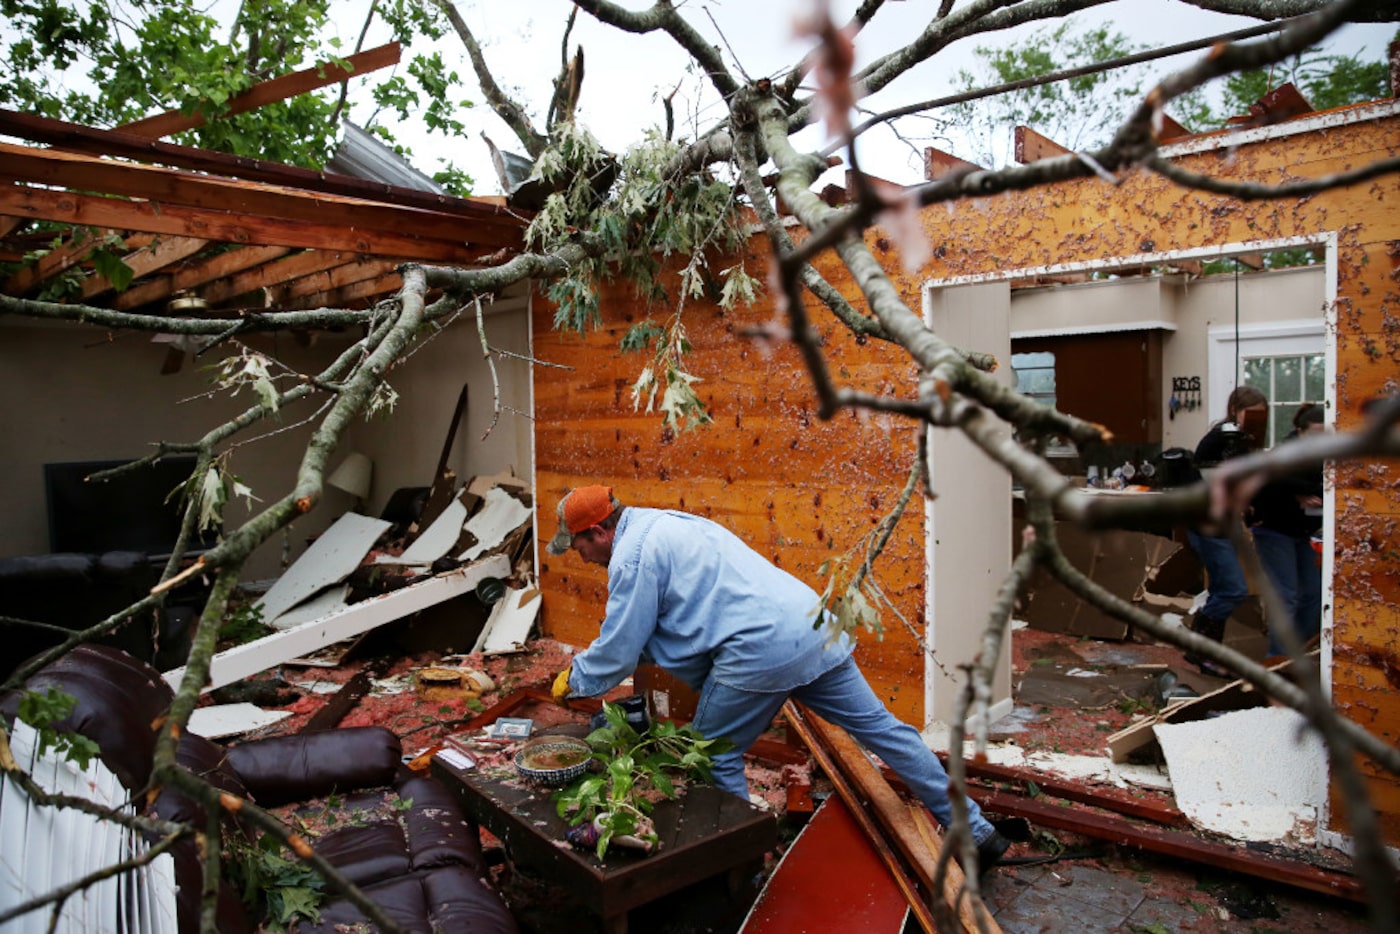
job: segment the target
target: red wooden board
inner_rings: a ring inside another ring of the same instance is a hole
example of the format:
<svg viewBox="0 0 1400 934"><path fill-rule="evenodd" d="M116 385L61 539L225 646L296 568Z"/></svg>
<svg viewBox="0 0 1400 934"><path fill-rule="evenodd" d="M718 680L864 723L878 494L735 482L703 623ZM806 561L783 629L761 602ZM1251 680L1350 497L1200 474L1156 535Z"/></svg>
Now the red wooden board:
<svg viewBox="0 0 1400 934"><path fill-rule="evenodd" d="M908 906L897 886L844 804L834 796L827 799L791 845L763 889L740 930L740 934L785 934L839 930L848 934L899 934L903 929Z"/></svg>

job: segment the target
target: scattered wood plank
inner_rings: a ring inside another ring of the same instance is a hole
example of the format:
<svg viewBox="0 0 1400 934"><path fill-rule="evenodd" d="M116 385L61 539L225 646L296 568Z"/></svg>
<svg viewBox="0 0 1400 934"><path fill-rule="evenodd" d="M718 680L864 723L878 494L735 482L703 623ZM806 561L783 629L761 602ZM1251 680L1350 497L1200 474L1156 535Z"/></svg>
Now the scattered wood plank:
<svg viewBox="0 0 1400 934"><path fill-rule="evenodd" d="M925 934L935 934L936 930L932 915L914 879L890 847L880 829L866 811L864 803L839 768L835 758L820 741L793 702L788 700L784 708L789 725L807 745L818 765L824 772L874 848L904 897L916 922Z"/></svg>
<svg viewBox="0 0 1400 934"><path fill-rule="evenodd" d="M1007 792L986 792L971 788L970 795L986 810L1010 816L1019 816L1043 827L1065 830L1111 843L1184 859L1213 867L1363 903L1366 897L1362 884L1355 876L1248 849L1244 846L1206 839L1185 831L1137 823L1121 816L1106 815L1055 802L1042 801Z"/></svg>
<svg viewBox="0 0 1400 934"><path fill-rule="evenodd" d="M318 710L311 716L298 732L303 733L319 732L336 728L345 715L358 704L360 700L370 692L375 678L382 677L389 664L389 659L376 659L358 672L348 681Z"/></svg>
<svg viewBox="0 0 1400 934"><path fill-rule="evenodd" d="M894 844L926 892L933 892L942 845L938 835L922 835L909 817L909 807L884 778L865 752L846 732L798 705L793 705L803 719L807 729L835 759L844 776L866 800L883 830L885 838ZM944 867L942 897L949 906L953 906L964 930L992 932L999 930L979 899L969 897L963 872L956 862L949 859Z"/></svg>

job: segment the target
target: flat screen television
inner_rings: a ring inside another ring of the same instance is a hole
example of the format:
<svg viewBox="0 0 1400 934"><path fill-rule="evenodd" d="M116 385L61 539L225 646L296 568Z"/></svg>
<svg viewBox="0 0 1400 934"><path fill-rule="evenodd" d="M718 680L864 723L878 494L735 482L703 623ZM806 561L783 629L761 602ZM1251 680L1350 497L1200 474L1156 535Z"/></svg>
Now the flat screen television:
<svg viewBox="0 0 1400 934"><path fill-rule="evenodd" d="M167 555L173 551L181 524L180 497L171 493L188 478L197 461L193 454L166 457L104 482L85 482L86 476L130 462L125 460L110 460L52 463L43 465L51 552L99 553L116 550L140 551L153 555ZM189 551L196 552L213 545L212 533L203 541L192 542Z"/></svg>

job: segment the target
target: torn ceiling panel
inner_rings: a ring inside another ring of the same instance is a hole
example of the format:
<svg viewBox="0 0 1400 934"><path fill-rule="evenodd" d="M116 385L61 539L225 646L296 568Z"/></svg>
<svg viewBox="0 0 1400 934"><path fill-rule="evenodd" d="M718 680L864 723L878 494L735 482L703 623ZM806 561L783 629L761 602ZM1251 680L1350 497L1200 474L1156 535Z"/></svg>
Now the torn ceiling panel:
<svg viewBox="0 0 1400 934"><path fill-rule="evenodd" d="M391 522L367 517L351 512L343 515L314 542L277 580L260 601L263 621L269 625L281 615L324 589L343 580L358 566L380 535L391 526Z"/></svg>
<svg viewBox="0 0 1400 934"><path fill-rule="evenodd" d="M1270 706L1238 711L1208 719L1173 724L1159 723L1153 729L1165 756L1179 808L1198 826L1243 841L1281 841L1315 843L1317 826L1317 804L1326 799L1328 775L1325 750L1318 733L1307 727L1302 715L1288 708Z"/></svg>

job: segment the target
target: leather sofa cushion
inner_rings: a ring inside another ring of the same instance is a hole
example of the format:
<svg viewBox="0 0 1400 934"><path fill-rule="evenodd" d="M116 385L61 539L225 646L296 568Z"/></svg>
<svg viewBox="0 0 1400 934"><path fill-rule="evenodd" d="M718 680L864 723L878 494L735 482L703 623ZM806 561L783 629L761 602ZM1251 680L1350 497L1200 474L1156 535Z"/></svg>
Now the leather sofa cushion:
<svg viewBox="0 0 1400 934"><path fill-rule="evenodd" d="M456 801L448 790L432 778L414 777L400 783L398 789L399 797L413 802L403 815L407 829L413 870L429 869L447 865L459 865L475 873L484 872L484 860L481 852L479 834L474 825L468 823Z"/></svg>
<svg viewBox="0 0 1400 934"><path fill-rule="evenodd" d="M345 827L315 839L312 843L314 850L341 872L354 884L361 887L407 875L410 868L408 849L403 830L396 821L376 821L366 825Z"/></svg>
<svg viewBox="0 0 1400 934"><path fill-rule="evenodd" d="M401 763L401 745L398 737L386 727L371 726L338 729L319 733L301 734L258 740L233 746L228 749L228 762L258 804L263 807L271 807L345 790L391 785Z"/></svg>
<svg viewBox="0 0 1400 934"><path fill-rule="evenodd" d="M427 896L419 879L414 875L364 888L365 894L372 898L388 916L409 931L419 934L433 934L437 931L460 931L464 934L476 934L469 929L436 928L429 919ZM319 923L300 922L296 929L299 934L337 934L358 924L366 924L367 920L363 913L347 899L339 898L322 905Z"/></svg>
<svg viewBox="0 0 1400 934"><path fill-rule="evenodd" d="M194 774L206 780L217 789L242 798L250 797L238 774L227 764L227 748L199 735L188 733L183 734L177 752L177 763ZM191 822L201 827L206 819L205 809L187 796L167 786L163 788L153 805L153 812L164 819L180 822Z"/></svg>
<svg viewBox="0 0 1400 934"><path fill-rule="evenodd" d="M103 762L127 788L135 790L144 786L149 778L156 740L154 725L173 699L173 692L154 670L116 649L94 645L80 645L26 681L25 688L42 693L54 686L78 700L72 713L54 725L59 731L79 733L97 743ZM11 720L18 712L19 693L15 692L6 697L0 709Z"/></svg>
<svg viewBox="0 0 1400 934"><path fill-rule="evenodd" d="M446 932L470 932L474 934L517 934L518 928L513 917L505 907L498 894L487 886L476 873L462 867L448 866L427 873L422 879L434 930Z"/></svg>

